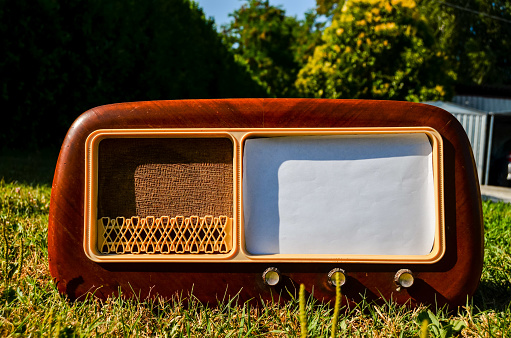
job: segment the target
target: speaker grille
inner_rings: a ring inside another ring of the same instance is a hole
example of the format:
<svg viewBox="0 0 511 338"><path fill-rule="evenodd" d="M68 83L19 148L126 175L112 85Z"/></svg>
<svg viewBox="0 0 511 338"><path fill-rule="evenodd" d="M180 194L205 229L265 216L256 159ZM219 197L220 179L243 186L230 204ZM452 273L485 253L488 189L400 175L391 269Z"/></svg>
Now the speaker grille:
<svg viewBox="0 0 511 338"><path fill-rule="evenodd" d="M178 216L189 217L195 215L203 216L209 215L233 217L233 145L231 140L226 138L114 138L102 140L99 145L98 154L98 194L97 217L124 217L129 218L133 216L145 217Z"/></svg>
<svg viewBox="0 0 511 338"><path fill-rule="evenodd" d="M203 254L228 253L232 248L232 219L225 216L215 217L211 216L201 217L195 216L187 217L179 216L172 218L167 216L157 217L149 216L144 218L136 217L128 218L120 217L113 219L105 217L98 220L98 246L102 254L186 254Z"/></svg>

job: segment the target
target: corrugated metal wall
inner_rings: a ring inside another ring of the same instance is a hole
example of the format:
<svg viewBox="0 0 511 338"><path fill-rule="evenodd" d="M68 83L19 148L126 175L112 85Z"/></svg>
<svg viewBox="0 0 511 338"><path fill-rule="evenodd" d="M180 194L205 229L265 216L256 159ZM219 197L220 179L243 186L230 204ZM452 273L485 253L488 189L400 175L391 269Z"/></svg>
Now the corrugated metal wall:
<svg viewBox="0 0 511 338"><path fill-rule="evenodd" d="M480 183L488 184L489 174L489 170L487 162L491 161L491 150L494 136L493 131L495 116L511 115L511 99L507 98L492 98L477 96L463 95L465 96L454 96L453 103L437 101L433 102L424 102L441 108L447 110L459 120L466 132L471 144L478 172Z"/></svg>
<svg viewBox="0 0 511 338"><path fill-rule="evenodd" d="M462 106L469 107L480 110L480 111L496 113L505 112L511 112L511 99L503 98L492 98L476 96L458 95L453 98L453 102Z"/></svg>
<svg viewBox="0 0 511 338"><path fill-rule="evenodd" d="M488 115L484 114L456 113L452 113L462 125L466 132L472 146L479 178L479 183L482 184L483 177L485 176L484 169L486 141L486 134L488 119Z"/></svg>

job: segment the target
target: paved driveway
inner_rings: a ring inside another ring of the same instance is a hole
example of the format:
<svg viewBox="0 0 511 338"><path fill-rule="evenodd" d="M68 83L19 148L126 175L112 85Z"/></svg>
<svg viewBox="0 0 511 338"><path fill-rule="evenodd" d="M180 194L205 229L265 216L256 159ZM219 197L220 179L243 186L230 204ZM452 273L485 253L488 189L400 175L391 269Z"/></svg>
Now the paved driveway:
<svg viewBox="0 0 511 338"><path fill-rule="evenodd" d="M481 195L483 199L483 200L502 201L506 202L511 203L511 188L495 186L481 185Z"/></svg>

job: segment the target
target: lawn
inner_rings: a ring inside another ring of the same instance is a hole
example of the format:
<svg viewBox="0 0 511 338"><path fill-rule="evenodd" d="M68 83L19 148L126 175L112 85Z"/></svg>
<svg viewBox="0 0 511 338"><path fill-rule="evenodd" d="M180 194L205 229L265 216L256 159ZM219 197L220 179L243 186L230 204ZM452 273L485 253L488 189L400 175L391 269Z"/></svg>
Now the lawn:
<svg viewBox="0 0 511 338"><path fill-rule="evenodd" d="M85 336L149 336L192 337L299 336L301 332L299 299L283 304L270 304L257 308L233 299L219 300L217 306L206 307L191 296L173 298L129 299L114 297L102 302L91 297L83 301L71 302L57 292L48 270L47 229L51 184L51 172L56 160L53 152L43 153L29 157L4 154L0 159L0 336L60 336L64 337ZM485 263L480 285L473 299L468 300L465 306L455 309L439 309L434 306L413 308L395 305L389 301L381 305L363 302L352 308L341 307L339 314L337 336L414 337L427 333L420 326L427 322L430 337L466 336L471 337L511 337L511 204L483 202L485 229ZM302 321L311 337L330 336L334 309L308 298L305 303Z"/></svg>

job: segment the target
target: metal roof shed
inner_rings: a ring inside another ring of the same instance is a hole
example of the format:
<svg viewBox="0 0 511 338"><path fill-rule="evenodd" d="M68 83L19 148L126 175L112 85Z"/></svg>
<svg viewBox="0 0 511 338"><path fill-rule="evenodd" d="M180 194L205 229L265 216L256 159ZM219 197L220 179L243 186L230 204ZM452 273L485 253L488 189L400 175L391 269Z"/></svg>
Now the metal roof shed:
<svg viewBox="0 0 511 338"><path fill-rule="evenodd" d="M472 146L480 183L490 184L490 172L493 161L498 154L499 148L507 141L511 138L511 100L507 99L497 99L472 96L458 96L453 99L459 103L470 105L470 107L448 102L437 101L423 102L425 103L439 107L451 113L460 121L466 132ZM486 110L487 109L495 109L494 111Z"/></svg>
<svg viewBox="0 0 511 338"><path fill-rule="evenodd" d="M439 107L449 112L455 116L462 125L466 132L472 146L473 151L479 178L479 182L481 185L484 172L484 166L486 157L485 154L487 139L488 113L474 109L461 106L453 103L440 101L429 101L423 103Z"/></svg>
<svg viewBox="0 0 511 338"><path fill-rule="evenodd" d="M511 99L507 98L490 97L470 95L458 95L453 97L453 103L469 108L475 109L492 114L511 114Z"/></svg>

